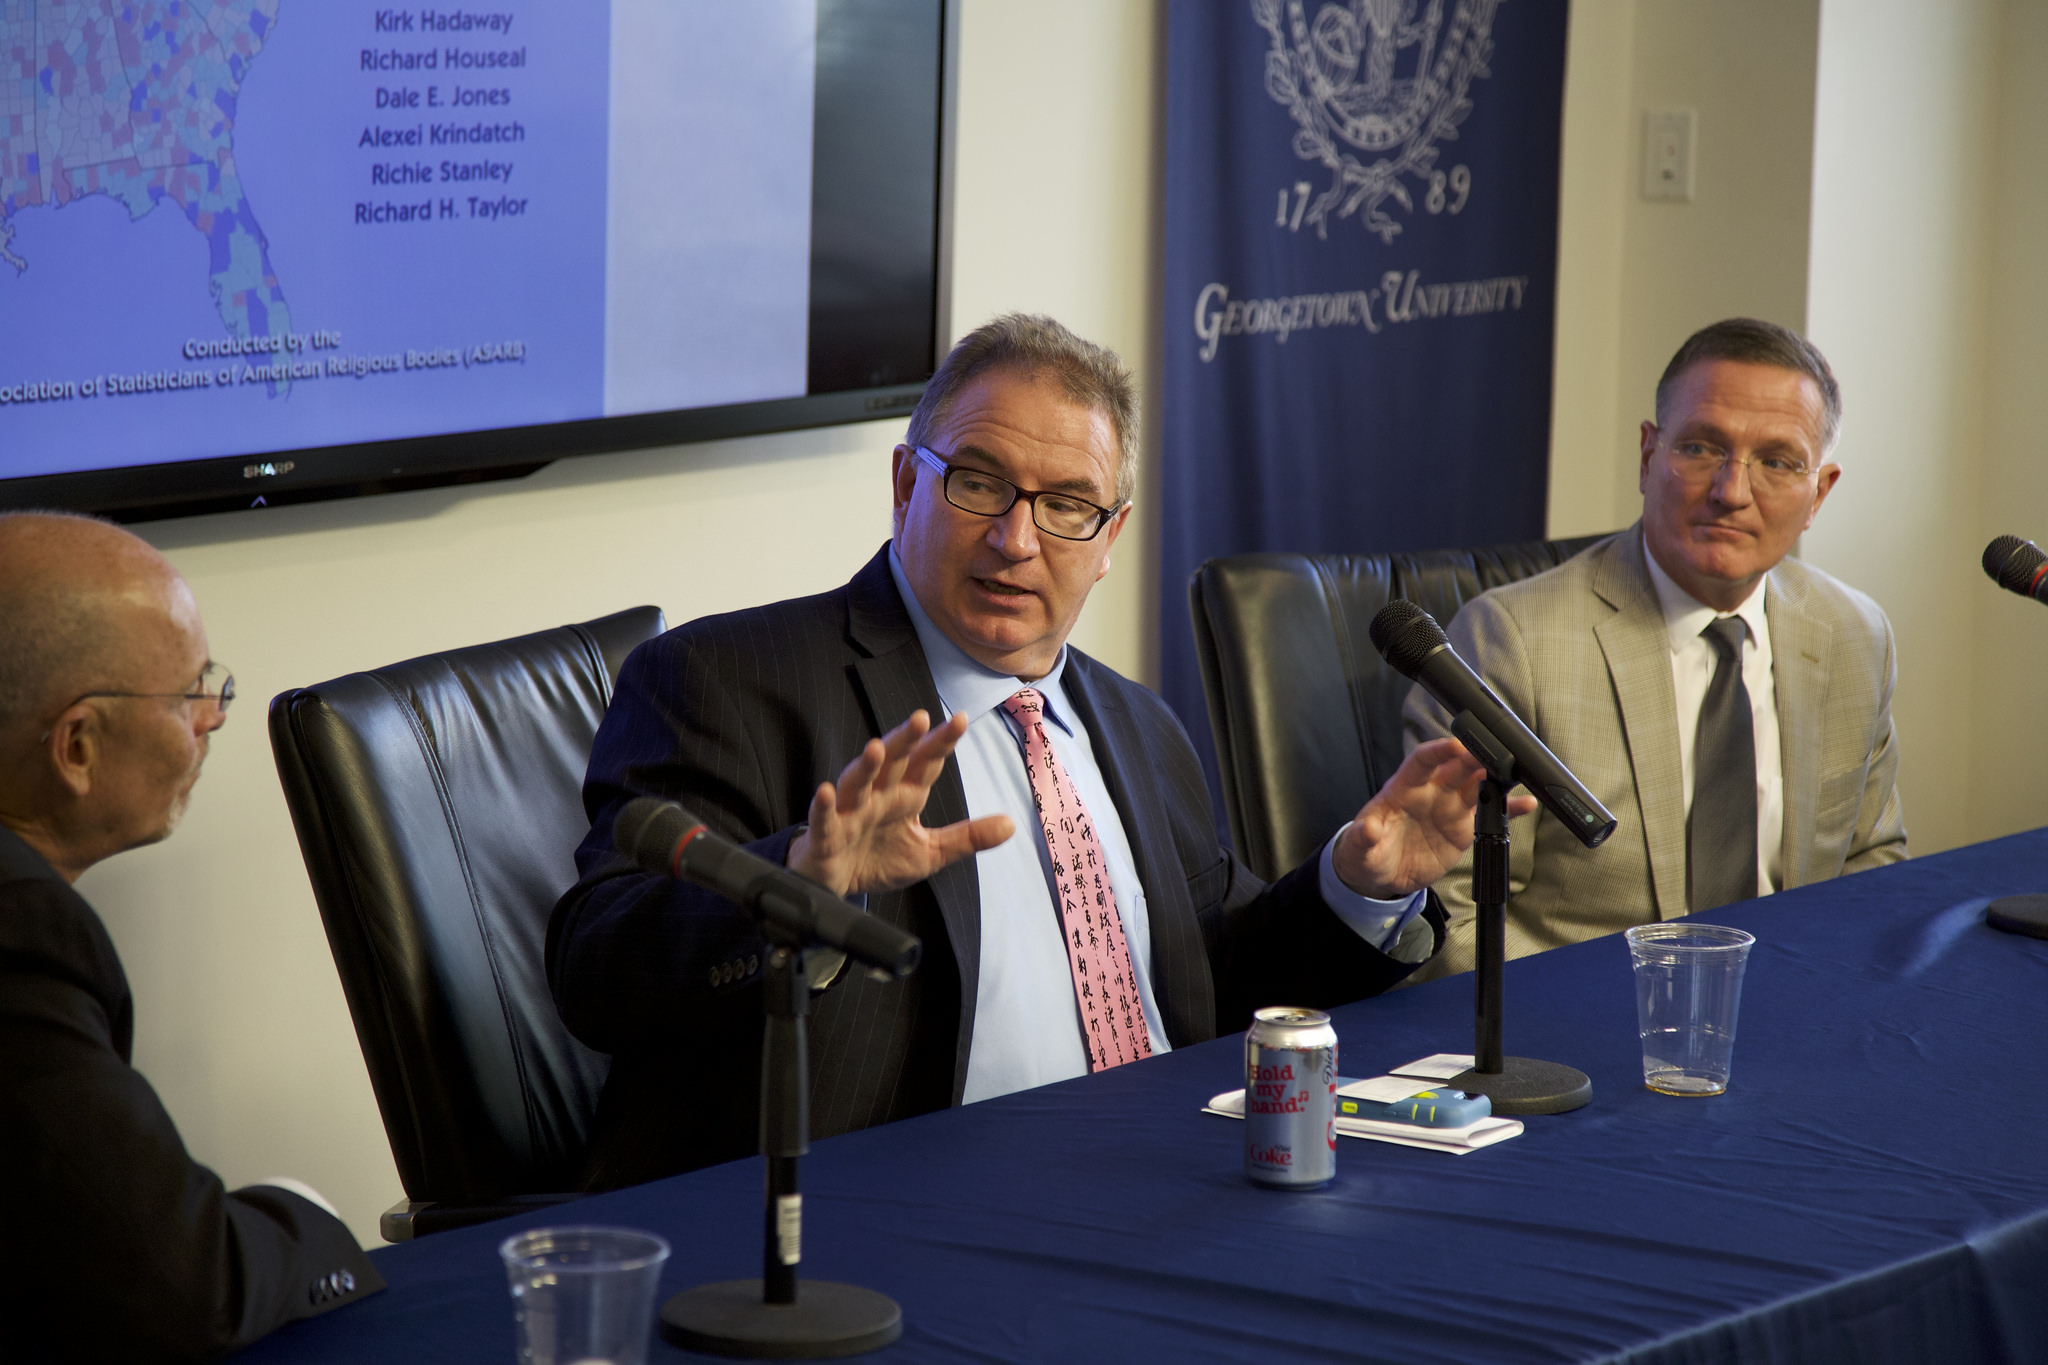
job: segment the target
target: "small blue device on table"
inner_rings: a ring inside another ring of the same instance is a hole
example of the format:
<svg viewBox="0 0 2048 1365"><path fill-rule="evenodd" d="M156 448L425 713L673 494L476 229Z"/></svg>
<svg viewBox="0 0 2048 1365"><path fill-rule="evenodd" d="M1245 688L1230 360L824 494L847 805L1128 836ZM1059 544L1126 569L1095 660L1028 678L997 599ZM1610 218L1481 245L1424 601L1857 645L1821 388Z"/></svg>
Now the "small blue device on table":
<svg viewBox="0 0 2048 1365"><path fill-rule="evenodd" d="M1435 1128L1460 1128L1492 1115L1490 1101L1485 1095L1446 1088L1434 1088L1391 1103L1383 1103L1346 1096L1340 1092L1349 1081L1340 1079L1336 1115L1338 1119L1359 1119Z"/></svg>

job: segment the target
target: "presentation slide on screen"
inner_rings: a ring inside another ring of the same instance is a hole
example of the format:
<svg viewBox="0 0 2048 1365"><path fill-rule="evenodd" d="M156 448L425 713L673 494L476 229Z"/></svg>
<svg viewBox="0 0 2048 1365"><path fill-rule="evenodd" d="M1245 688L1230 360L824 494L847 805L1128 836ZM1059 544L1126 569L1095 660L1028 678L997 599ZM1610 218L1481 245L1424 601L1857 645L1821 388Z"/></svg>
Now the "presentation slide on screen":
<svg viewBox="0 0 2048 1365"><path fill-rule="evenodd" d="M9 0L0 7L0 478L277 451L796 396L806 390L815 1L495 0L472 7L394 6L346 0Z"/></svg>

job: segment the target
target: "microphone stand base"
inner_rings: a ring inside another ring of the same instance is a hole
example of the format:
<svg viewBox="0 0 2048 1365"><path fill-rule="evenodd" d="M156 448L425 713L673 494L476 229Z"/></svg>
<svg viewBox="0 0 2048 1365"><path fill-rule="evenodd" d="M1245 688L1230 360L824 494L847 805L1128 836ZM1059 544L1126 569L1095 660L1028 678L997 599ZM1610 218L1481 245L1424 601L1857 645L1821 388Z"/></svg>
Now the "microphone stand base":
<svg viewBox="0 0 2048 1365"><path fill-rule="evenodd" d="M794 1304L770 1304L763 1301L763 1281L752 1279L711 1283L680 1292L666 1300L660 1314L662 1333L666 1340L691 1351L730 1357L762 1359L812 1359L858 1355L895 1342L902 1332L902 1314L894 1300L875 1291L835 1282L802 1281Z"/></svg>
<svg viewBox="0 0 2048 1365"><path fill-rule="evenodd" d="M1585 1106L1591 1099L1591 1080L1581 1071L1561 1064L1509 1055L1503 1059L1502 1071L1489 1073L1469 1069L1445 1082L1445 1087L1488 1095L1494 1115L1541 1115L1567 1112Z"/></svg>
<svg viewBox="0 0 2048 1365"><path fill-rule="evenodd" d="M2048 939L2048 894L2024 894L1999 898L1990 902L1986 911L1986 919L1990 927L2007 932Z"/></svg>

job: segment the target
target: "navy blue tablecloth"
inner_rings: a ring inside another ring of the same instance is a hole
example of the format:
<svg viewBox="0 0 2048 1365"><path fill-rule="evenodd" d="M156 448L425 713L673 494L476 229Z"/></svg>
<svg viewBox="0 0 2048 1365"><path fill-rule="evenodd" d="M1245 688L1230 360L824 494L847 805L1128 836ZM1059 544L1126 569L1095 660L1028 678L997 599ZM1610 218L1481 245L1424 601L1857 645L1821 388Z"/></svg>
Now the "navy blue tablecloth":
<svg viewBox="0 0 2048 1365"><path fill-rule="evenodd" d="M1982 922L1989 896L2048 888L2048 829L1731 907L1709 917L1754 932L1730 1092L1715 1099L1665 1098L1642 1089L1627 947L1615 936L1509 964L1507 1050L1579 1066L1594 1079L1593 1103L1573 1114L1529 1119L1523 1137L1461 1157L1345 1138L1333 1186L1305 1195L1254 1188L1241 1177L1241 1124L1197 1112L1208 1096L1240 1084L1241 1042L1231 1037L1114 1071L819 1143L805 1163L804 1275L866 1284L903 1304L905 1337L875 1358L902 1361L1140 1360L1794 1362L2048 1361L2048 942L1999 934ZM238 1357L242 1362L469 1362L512 1359L512 1316L495 1244L520 1226L593 1221L651 1228L674 1244L662 1290L758 1274L761 1174L752 1160L594 1198L532 1218L441 1235L376 1253L390 1291L281 1333ZM1471 1050L1471 978L1461 976L1338 1010L1344 1073L1369 1075L1431 1052ZM690 1358L657 1341L656 1359Z"/></svg>

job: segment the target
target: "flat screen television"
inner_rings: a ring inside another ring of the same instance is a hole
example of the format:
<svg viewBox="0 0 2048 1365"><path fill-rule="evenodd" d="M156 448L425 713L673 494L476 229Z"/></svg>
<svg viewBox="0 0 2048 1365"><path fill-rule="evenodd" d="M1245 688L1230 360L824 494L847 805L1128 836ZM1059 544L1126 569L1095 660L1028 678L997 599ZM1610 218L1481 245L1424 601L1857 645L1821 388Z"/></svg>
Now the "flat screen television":
<svg viewBox="0 0 2048 1365"><path fill-rule="evenodd" d="M519 474L562 457L907 413L933 369L939 329L946 20L944 0L485 0L395 6L390 0L17 0L0 7L0 507L69 507L134 520Z"/></svg>

